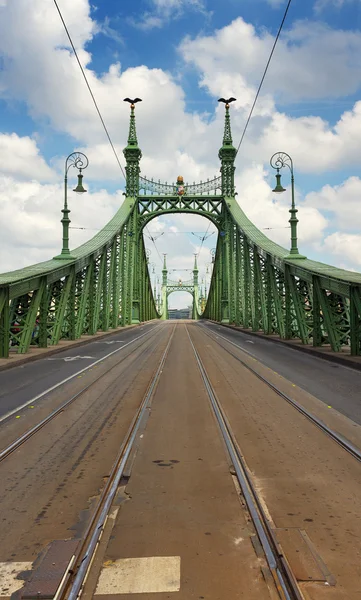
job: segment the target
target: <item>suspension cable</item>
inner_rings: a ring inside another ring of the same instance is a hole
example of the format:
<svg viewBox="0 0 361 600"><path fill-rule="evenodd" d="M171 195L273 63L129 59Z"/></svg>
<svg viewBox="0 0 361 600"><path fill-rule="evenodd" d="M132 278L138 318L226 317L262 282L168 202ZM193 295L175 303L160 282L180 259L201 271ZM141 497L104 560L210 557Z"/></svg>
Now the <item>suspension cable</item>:
<svg viewBox="0 0 361 600"><path fill-rule="evenodd" d="M251 118L263 84L265 78L271 61L279 38L281 32L292 0L288 0L288 2L277 34L269 57L262 77L254 100L242 134L241 139L238 145L237 150L237 155L244 138Z"/></svg>
<svg viewBox="0 0 361 600"><path fill-rule="evenodd" d="M99 117L103 126L105 132L114 154L123 176L126 181L126 176L123 168L121 164L113 143L111 139L103 118L100 111L94 95L87 78L84 70L80 61L76 50L69 32L57 2L57 0L53 0L56 7L73 51L79 66L88 89L91 96Z"/></svg>

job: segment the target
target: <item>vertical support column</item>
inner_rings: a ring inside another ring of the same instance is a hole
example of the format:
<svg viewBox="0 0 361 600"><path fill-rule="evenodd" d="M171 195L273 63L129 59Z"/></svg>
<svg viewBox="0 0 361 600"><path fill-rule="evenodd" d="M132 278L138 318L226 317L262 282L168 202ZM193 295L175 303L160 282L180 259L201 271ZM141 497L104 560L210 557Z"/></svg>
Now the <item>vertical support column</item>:
<svg viewBox="0 0 361 600"><path fill-rule="evenodd" d="M264 331L265 321L264 315L265 311L265 300L263 287L262 274L260 262L260 257L257 248L254 244L253 249L253 278L254 300L254 311L253 326L252 324L253 331L259 331L260 325Z"/></svg>
<svg viewBox="0 0 361 600"><path fill-rule="evenodd" d="M48 314L49 308L50 292L51 286L47 286L41 298L39 308L39 322L38 345L42 348L46 348L48 343L48 333L47 329L48 321Z"/></svg>
<svg viewBox="0 0 361 600"><path fill-rule="evenodd" d="M240 318L241 314L240 309L241 296L240 293L240 283L241 261L240 233L236 226L235 235L235 295L235 325L238 326L240 325Z"/></svg>
<svg viewBox="0 0 361 600"><path fill-rule="evenodd" d="M133 231L132 240L132 277L133 281L132 290L132 307L131 324L140 324L140 279L139 281L140 273L140 258L139 254L140 236L141 235L138 231L138 221L137 216L138 206L136 201L132 213L132 233Z"/></svg>
<svg viewBox="0 0 361 600"><path fill-rule="evenodd" d="M333 316L331 307L330 302L325 290L321 286L319 278L316 276L313 277L314 295L314 300L316 295L317 299L318 297L319 306L322 312L324 326L327 333L329 343L330 343L332 350L338 352L341 348L341 341L337 329L337 325ZM321 341L322 344L322 338Z"/></svg>
<svg viewBox="0 0 361 600"><path fill-rule="evenodd" d="M265 331L266 334L269 335L273 332L273 321L272 300L271 277L271 269L272 267L270 261L270 257L268 254L265 262L266 276L266 301L267 323L267 327Z"/></svg>
<svg viewBox="0 0 361 600"><path fill-rule="evenodd" d="M222 268L221 275L221 322L227 325L230 321L229 299L230 297L230 260L229 255L230 233L229 220L226 213L224 219L224 235L221 239L221 245L220 247L222 260L221 263Z"/></svg>
<svg viewBox="0 0 361 600"><path fill-rule="evenodd" d="M72 267L73 275L72 282L69 295L68 306L68 340L76 340L76 318L75 314L76 300L76 280L75 267Z"/></svg>
<svg viewBox="0 0 361 600"><path fill-rule="evenodd" d="M88 323L87 324L87 334L91 335L91 334L95 333L93 330L95 318L95 300L96 278L96 258L92 256L90 267L91 269L89 277L90 277L89 288L90 291L89 296Z"/></svg>
<svg viewBox="0 0 361 600"><path fill-rule="evenodd" d="M285 278L284 284L285 294L285 339L292 339L292 325L291 302L291 292L289 283L290 277L290 269L289 265L285 264L285 272L284 270Z"/></svg>
<svg viewBox="0 0 361 600"><path fill-rule="evenodd" d="M76 339L80 338L84 331L85 321L86 308L90 301L90 296L93 296L93 291L90 286L91 286L92 276L94 265L93 259L91 259L90 263L87 267L81 296L77 315L75 335Z"/></svg>
<svg viewBox="0 0 361 600"><path fill-rule="evenodd" d="M251 288L251 279L250 256L250 250L248 241L245 236L243 239L243 287L244 309L244 316L243 325L247 330L250 326L251 316L252 315L251 298L250 290Z"/></svg>
<svg viewBox="0 0 361 600"><path fill-rule="evenodd" d="M0 358L8 358L9 354L10 334L10 313L9 309L10 305L10 301L9 286L0 289Z"/></svg>
<svg viewBox="0 0 361 600"><path fill-rule="evenodd" d="M361 354L361 293L360 288L354 286L350 286L350 333L351 355L355 356Z"/></svg>
<svg viewBox="0 0 361 600"><path fill-rule="evenodd" d="M97 274L96 289L94 309L93 314L93 318L91 330L91 334L94 335L98 331L99 325L99 320L101 305L103 286L104 277L104 273L106 273L106 249L103 249Z"/></svg>
<svg viewBox="0 0 361 600"><path fill-rule="evenodd" d="M232 219L229 222L229 245L228 249L229 271L229 315L230 323L235 323L236 319L236 303L237 299L236 292L236 276L235 257L236 251L235 238L237 231Z"/></svg>
<svg viewBox="0 0 361 600"><path fill-rule="evenodd" d="M121 326L125 326L125 319L126 301L127 295L126 291L128 282L127 280L126 261L126 243L127 229L127 225L124 225L120 237L120 287L120 307L121 315L120 322Z"/></svg>
<svg viewBox="0 0 361 600"><path fill-rule="evenodd" d="M317 347L322 345L322 336L321 313L321 309L319 296L317 292L317 276L312 276L312 291L313 325L313 346Z"/></svg>
<svg viewBox="0 0 361 600"><path fill-rule="evenodd" d="M58 302L55 319L55 325L53 331L53 336L50 342L50 345L57 345L61 337L63 325L64 325L64 318L74 278L75 271L71 270L64 283L61 293L60 301Z"/></svg>
<svg viewBox="0 0 361 600"><path fill-rule="evenodd" d="M112 309L111 326L114 330L118 327L119 321L119 310L120 288L121 261L120 259L121 249L121 236L117 235L115 239L114 260L114 269L112 287Z"/></svg>

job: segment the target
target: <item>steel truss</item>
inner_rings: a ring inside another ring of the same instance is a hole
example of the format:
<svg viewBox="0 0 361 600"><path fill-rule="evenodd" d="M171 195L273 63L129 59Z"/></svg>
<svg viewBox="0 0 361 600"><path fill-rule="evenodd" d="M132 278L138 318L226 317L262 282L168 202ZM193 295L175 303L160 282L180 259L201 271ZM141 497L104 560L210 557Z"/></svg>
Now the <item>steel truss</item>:
<svg viewBox="0 0 361 600"><path fill-rule="evenodd" d="M170 292L181 289L178 284L167 289L167 270L163 268L162 314L158 313L152 291L142 231L147 222L161 214L187 212L205 216L217 226L219 233L212 279L203 317L217 321L316 346L328 345L336 353L345 348L353 355L361 355L361 274L346 271L303 258L298 260L289 258L289 251L271 241L251 223L235 200L234 176L236 151L232 143L229 110L227 106L223 142L219 155L221 163L221 177L200 184L186 185L180 188L140 177L141 151L137 143L134 110L132 105L128 143L124 151L126 162L126 198L113 219L95 237L72 252L74 259L62 261L55 259L0 276L0 357L8 357L10 350L25 354L33 346L44 347L57 345L61 340L75 340L83 336L157 318L167 318L167 299ZM193 318L199 317L198 272L196 265L193 274Z"/></svg>

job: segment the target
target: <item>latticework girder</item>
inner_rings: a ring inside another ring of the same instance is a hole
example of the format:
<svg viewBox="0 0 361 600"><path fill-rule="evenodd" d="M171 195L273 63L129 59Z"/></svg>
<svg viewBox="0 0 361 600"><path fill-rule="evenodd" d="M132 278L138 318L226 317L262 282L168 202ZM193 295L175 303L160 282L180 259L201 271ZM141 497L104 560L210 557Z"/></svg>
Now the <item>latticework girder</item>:
<svg viewBox="0 0 361 600"><path fill-rule="evenodd" d="M339 351L344 347L349 347L352 355L361 354L361 275L307 259L289 259L289 251L270 240L250 222L234 198L225 198L224 209L229 215L223 219L223 237L219 236L213 273L206 307L203 316L213 320L233 323L247 329L278 335L284 339L298 339L304 344L322 345L328 344L333 351Z"/></svg>
<svg viewBox="0 0 361 600"><path fill-rule="evenodd" d="M159 317L156 308L147 267L147 261L143 237L138 229L139 216L136 199L127 198L117 213L107 226L91 240L71 252L76 260L60 261L55 259L0 276L0 356L7 357L10 349L24 354L32 346L45 347L58 344L60 340L74 340L87 335Z"/></svg>
<svg viewBox="0 0 361 600"><path fill-rule="evenodd" d="M178 213L192 213L206 217L217 226L219 233L211 284L203 316L220 322L234 324L250 330L279 335L282 339L294 339L317 347L327 343L334 352L348 346L352 355L361 354L361 274L343 270L301 257L291 258L289 251L268 239L246 216L235 199L234 177L236 150L233 146L228 104L226 110L223 144L219 152L222 177L191 185L183 184L183 176L178 176L177 184L160 184L140 177L141 150L138 146L134 110L132 104L128 144L125 149L127 181L126 186L127 196L113 219L91 240L71 252L72 260L55 259L0 276L0 357L8 357L10 348L24 354L32 344L42 347L58 344L61 339L74 340L82 336L156 318L168 318L168 294L182 289L193 294L193 318L198 318L200 305L197 260L194 265L192 285L173 282L167 287L167 269L164 261L162 289L162 313L158 314L152 291L142 231L148 222L161 214Z"/></svg>

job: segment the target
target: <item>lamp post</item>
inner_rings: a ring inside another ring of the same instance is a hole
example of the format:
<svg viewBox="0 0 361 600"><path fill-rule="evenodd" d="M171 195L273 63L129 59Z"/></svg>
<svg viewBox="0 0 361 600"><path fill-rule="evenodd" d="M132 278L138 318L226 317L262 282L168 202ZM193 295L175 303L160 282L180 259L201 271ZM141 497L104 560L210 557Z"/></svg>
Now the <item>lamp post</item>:
<svg viewBox="0 0 361 600"><path fill-rule="evenodd" d="M294 189L294 175L292 158L286 152L277 152L271 157L270 162L271 167L277 170L276 177L276 186L272 191L276 193L281 193L285 191L281 183L281 177L280 170L284 167L289 167L291 174L291 208L289 211L291 215L289 221L291 228L291 248L289 254L284 258L289 259L303 259L307 258L299 253L297 242L297 226L298 220L296 215L298 211L295 206Z"/></svg>
<svg viewBox="0 0 361 600"><path fill-rule="evenodd" d="M54 257L56 259L60 259L65 260L74 259L75 257L71 255L69 248L69 226L70 222L69 215L70 211L67 202L67 178L70 167L74 167L78 169L78 183L76 187L73 191L80 194L87 192L82 185L82 178L83 180L82 170L88 166L89 162L85 154L78 152L72 152L66 159L65 164L64 187L64 206L62 210L63 216L61 220L63 230L62 245L62 249L60 254Z"/></svg>

